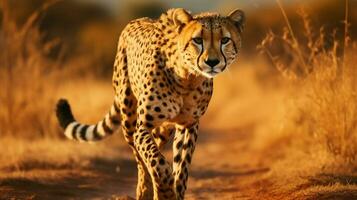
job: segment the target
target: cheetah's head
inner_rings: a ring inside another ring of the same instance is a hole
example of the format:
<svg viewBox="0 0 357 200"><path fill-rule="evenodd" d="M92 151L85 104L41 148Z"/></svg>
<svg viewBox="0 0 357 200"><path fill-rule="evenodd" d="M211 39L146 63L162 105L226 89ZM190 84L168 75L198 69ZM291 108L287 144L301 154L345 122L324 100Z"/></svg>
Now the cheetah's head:
<svg viewBox="0 0 357 200"><path fill-rule="evenodd" d="M177 27L178 37L178 48L182 53L182 57L184 64L206 77L211 78L223 71L237 58L241 45L241 36L244 26L245 17L243 11L237 9L233 11L227 16L221 16L216 13L202 13L197 15L191 16L188 12L183 9L175 9L173 16L173 21Z"/></svg>

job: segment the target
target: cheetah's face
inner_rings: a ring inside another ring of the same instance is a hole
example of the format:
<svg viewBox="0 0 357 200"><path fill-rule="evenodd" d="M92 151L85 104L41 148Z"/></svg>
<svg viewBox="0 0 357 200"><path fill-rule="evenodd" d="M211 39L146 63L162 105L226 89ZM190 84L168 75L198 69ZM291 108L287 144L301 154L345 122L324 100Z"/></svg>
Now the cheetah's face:
<svg viewBox="0 0 357 200"><path fill-rule="evenodd" d="M192 17L188 16L189 21L184 26L179 36L179 48L183 54L182 53L182 58L186 64L197 72L209 78L213 77L219 73L224 71L237 57L241 46L241 35L244 24L244 13L240 10L236 10L227 16L223 17L217 14L205 13Z"/></svg>

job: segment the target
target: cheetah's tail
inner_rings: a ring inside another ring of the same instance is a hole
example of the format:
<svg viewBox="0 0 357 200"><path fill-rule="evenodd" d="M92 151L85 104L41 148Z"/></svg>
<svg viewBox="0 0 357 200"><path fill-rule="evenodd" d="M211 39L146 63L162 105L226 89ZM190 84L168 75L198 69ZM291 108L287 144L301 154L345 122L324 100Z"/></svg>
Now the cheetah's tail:
<svg viewBox="0 0 357 200"><path fill-rule="evenodd" d="M112 134L115 130L119 128L120 124L120 114L119 110L114 102L110 110L106 115L103 120L99 121L96 125L90 125L82 124L76 121L73 116L70 106L67 100L63 99L60 99L57 104L56 108L56 112L57 118L61 127L65 130L64 132L66 136L70 139L81 141L97 141L102 139Z"/></svg>

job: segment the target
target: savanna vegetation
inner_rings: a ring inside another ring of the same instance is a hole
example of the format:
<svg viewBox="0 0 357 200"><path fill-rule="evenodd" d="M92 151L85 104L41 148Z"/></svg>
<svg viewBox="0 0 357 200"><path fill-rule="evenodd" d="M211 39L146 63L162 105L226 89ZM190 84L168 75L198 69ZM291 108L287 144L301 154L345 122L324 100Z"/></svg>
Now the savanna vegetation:
<svg viewBox="0 0 357 200"><path fill-rule="evenodd" d="M189 181L187 199L357 199L357 85L356 30L355 25L357 17L353 10L356 2L332 0L296 4L279 0L259 6L246 6L247 21L242 54L236 63L226 72L217 77L212 101L208 111L202 122L201 131ZM121 30L129 20L142 16L157 16L171 5L157 1L153 3L133 2L122 5L120 17L93 3L72 1L46 1L42 0L20 1L1 0L0 12L0 125L0 199L94 199L125 199L135 195L136 166L131 153L119 132L110 139L97 144L79 144L65 140L55 118L54 107L58 97L68 98L78 119L84 122L93 123L102 118L112 102L111 68L114 58L118 36ZM215 10L223 13L236 5L227 3ZM170 149L166 148L165 153L170 158Z"/></svg>

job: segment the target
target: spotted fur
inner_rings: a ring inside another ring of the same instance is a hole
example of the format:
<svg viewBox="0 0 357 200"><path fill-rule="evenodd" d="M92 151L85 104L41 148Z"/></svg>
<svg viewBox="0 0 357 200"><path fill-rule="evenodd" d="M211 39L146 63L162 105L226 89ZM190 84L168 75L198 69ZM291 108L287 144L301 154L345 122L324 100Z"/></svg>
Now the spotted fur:
<svg viewBox="0 0 357 200"><path fill-rule="evenodd" d="M114 65L113 84L115 91L114 101L108 113L103 120L94 125L87 125L77 122L71 112L68 102L63 99L58 102L57 109L57 116L60 124L65 130L65 134L68 138L83 141L95 141L100 140L113 133L121 126L125 139L133 150L138 166L137 199L183 199L187 186L188 172L198 135L198 126L200 117L205 113L212 95L213 87L213 77L224 70L237 58L241 45L241 34L244 26L244 13L237 9L227 16L222 16L216 13L204 13L193 16L184 9L170 9L157 20L143 18L130 22L122 32L120 37ZM172 167L160 151L161 147L174 135L173 148L173 164Z"/></svg>

